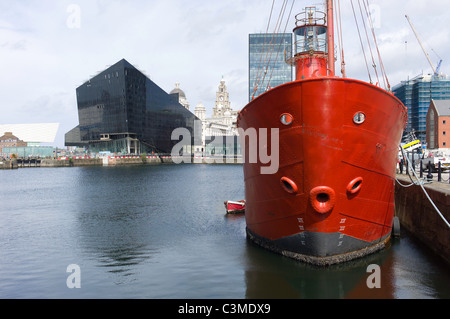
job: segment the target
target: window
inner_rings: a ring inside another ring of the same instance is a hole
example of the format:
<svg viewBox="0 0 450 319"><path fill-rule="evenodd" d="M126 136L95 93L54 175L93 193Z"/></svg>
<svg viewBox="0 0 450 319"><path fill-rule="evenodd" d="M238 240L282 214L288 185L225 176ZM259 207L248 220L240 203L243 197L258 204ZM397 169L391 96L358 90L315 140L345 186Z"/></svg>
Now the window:
<svg viewBox="0 0 450 319"><path fill-rule="evenodd" d="M356 124L362 124L365 120L366 118L364 113L363 112L359 112L355 114L353 118L353 122Z"/></svg>
<svg viewBox="0 0 450 319"><path fill-rule="evenodd" d="M281 123L287 126L292 124L293 120L293 116L292 115L288 113L285 113L281 115L280 119Z"/></svg>
<svg viewBox="0 0 450 319"><path fill-rule="evenodd" d="M446 124L446 120L443 120L443 124Z"/></svg>

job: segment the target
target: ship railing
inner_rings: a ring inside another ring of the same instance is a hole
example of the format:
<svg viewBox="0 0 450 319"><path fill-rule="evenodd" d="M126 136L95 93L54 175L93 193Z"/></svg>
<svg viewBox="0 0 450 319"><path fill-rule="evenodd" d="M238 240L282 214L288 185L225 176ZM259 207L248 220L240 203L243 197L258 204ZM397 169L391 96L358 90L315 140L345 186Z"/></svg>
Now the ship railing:
<svg viewBox="0 0 450 319"><path fill-rule="evenodd" d="M297 27L307 25L325 25L326 23L326 13L321 11L317 11L315 7L306 7L304 12L299 13L295 17L296 21L296 25Z"/></svg>
<svg viewBox="0 0 450 319"><path fill-rule="evenodd" d="M303 38L298 40L294 43L295 47L295 53L316 52L327 52L327 43L326 39L317 38L311 39L305 39Z"/></svg>
<svg viewBox="0 0 450 319"><path fill-rule="evenodd" d="M308 42L310 43L304 43L309 41L302 39L294 42L295 49L295 53L292 55L287 53L285 49L285 60L287 64L295 65L295 61L301 58L308 57L312 57L316 56L318 57L322 57L327 54L327 43L325 39L315 39L314 43Z"/></svg>

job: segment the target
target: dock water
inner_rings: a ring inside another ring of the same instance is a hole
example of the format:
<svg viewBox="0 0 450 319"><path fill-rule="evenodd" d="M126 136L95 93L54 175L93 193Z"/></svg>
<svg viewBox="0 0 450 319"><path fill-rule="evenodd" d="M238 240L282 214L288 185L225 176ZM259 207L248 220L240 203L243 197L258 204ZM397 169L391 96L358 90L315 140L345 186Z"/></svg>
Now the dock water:
<svg viewBox="0 0 450 319"><path fill-rule="evenodd" d="M450 228L445 222L430 202L423 190L419 185L414 185L408 175L397 174L397 179L395 192L396 214L400 221L402 228L406 229L445 261L450 264ZM173 163L177 161L168 156L124 156L120 157L98 158L72 158L44 159L37 161L3 160L0 164L0 169L14 169L28 167L50 167L105 166L142 165L155 165L167 163ZM443 215L446 220L450 221L450 184L446 183L434 181L423 186L429 197ZM184 163L205 164L240 164L239 160L231 161L213 161L207 158L194 158L190 161L185 159Z"/></svg>

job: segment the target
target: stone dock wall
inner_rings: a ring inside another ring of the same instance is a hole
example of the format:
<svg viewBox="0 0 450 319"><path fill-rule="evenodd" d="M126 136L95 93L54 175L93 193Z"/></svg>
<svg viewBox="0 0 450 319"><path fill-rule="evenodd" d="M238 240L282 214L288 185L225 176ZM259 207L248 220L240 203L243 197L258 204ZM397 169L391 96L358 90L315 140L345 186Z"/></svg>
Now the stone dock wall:
<svg viewBox="0 0 450 319"><path fill-rule="evenodd" d="M395 201L396 209L396 214L399 218L401 226L405 228L432 250L450 264L450 229L445 222L439 215L419 185L415 185L408 187L404 187L396 183ZM450 184L434 182L433 183L424 185L425 190L435 205L444 216L447 221L450 221ZM397 175L397 179L404 185L410 185L412 182L406 175Z"/></svg>

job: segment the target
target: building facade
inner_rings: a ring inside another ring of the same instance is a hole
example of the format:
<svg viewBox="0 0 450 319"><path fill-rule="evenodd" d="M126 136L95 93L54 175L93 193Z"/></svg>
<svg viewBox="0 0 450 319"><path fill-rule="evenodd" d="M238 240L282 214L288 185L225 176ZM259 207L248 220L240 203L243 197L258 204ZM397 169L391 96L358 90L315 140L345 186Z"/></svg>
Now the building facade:
<svg viewBox="0 0 450 319"><path fill-rule="evenodd" d="M433 149L450 148L450 100L435 100L433 99L430 104L429 109L427 115L427 144L429 149Z"/></svg>
<svg viewBox="0 0 450 319"><path fill-rule="evenodd" d="M11 154L9 148L26 147L28 144L14 135L13 134L12 132L3 132L5 133L1 136L0 137L0 155L3 156L7 157ZM5 151L2 150L5 148Z"/></svg>
<svg viewBox="0 0 450 319"><path fill-rule="evenodd" d="M286 63L286 57L292 57L292 33L280 33L276 34L270 33L258 33L249 35L249 101L263 93L269 88L275 87L293 80L293 68L290 64Z"/></svg>
<svg viewBox="0 0 450 319"><path fill-rule="evenodd" d="M426 134L427 130L427 115L431 100L439 100L450 99L450 79L445 75L434 76L432 75L419 75L411 80L403 81L399 84L393 87L393 91L396 97L400 99L408 109L408 122L405 130L408 133L415 132L417 138L423 141L427 140Z"/></svg>
<svg viewBox="0 0 450 319"><path fill-rule="evenodd" d="M202 146L198 145L195 150L197 154L202 156L219 155L231 155L240 154L240 142L238 137L236 124L238 111L232 110L229 94L224 78L222 79L216 92L216 97L212 117L208 118L206 116L206 108L201 102L196 106L194 112L197 118L201 119L202 135Z"/></svg>
<svg viewBox="0 0 450 319"><path fill-rule="evenodd" d="M65 146L85 146L92 152L108 151L114 153L130 154L145 153L170 153L172 148L179 142L171 139L172 132L177 128L187 128L194 140L194 123L197 118L185 107L178 102L178 94L168 94L126 60L123 59L89 80L76 89L79 121L79 125L65 134Z"/></svg>
<svg viewBox="0 0 450 319"><path fill-rule="evenodd" d="M3 147L2 151L0 151L0 157L6 157L6 158L10 157L14 154L19 158L28 158L32 157L37 158L35 157L42 158L50 158L54 157L55 153L55 149L51 146L19 146L15 147Z"/></svg>

